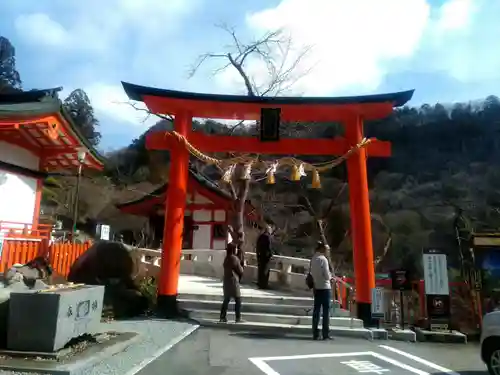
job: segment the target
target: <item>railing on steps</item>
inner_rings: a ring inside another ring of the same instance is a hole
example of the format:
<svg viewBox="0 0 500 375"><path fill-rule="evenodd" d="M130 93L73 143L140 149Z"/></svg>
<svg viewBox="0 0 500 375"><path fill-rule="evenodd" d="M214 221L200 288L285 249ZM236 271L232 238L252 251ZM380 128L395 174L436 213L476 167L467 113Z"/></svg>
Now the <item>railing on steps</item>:
<svg viewBox="0 0 500 375"><path fill-rule="evenodd" d="M309 268L309 260L307 259L282 256L277 255L272 258L270 266L270 283L277 285L283 290L292 291L304 295L310 295L311 293L305 282L305 278ZM223 270L222 266L226 251L222 250L200 249L183 249L181 257L181 274L185 274L217 278L221 279L223 276ZM335 277L336 302L341 308L352 311L354 307L353 298L355 294L354 289L349 283L342 278ZM146 265L148 277L157 277L159 272L161 259L161 250L141 249L141 260ZM243 280L249 282L253 282L257 280L257 261L256 254L251 252L246 252L245 257L246 265Z"/></svg>

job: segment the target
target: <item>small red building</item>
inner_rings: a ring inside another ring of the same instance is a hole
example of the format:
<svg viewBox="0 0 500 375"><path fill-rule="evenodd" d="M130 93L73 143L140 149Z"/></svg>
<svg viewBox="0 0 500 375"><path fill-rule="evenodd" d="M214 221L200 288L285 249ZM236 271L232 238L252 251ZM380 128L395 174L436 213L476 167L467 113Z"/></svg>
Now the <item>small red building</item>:
<svg viewBox="0 0 500 375"><path fill-rule="evenodd" d="M222 189L218 185L203 174L191 167L189 171L188 184L188 191L184 221L183 249L225 249L227 243L231 240L227 230L227 225L232 203L232 198L229 193ZM165 184L154 191L139 199L115 205L121 212L148 218L153 238L151 246L159 249L163 237L165 206L165 199L169 184ZM247 203L246 212L249 225L256 226L256 220L258 216L251 204Z"/></svg>
<svg viewBox="0 0 500 375"><path fill-rule="evenodd" d="M51 228L39 224L40 208L43 184L48 172L65 170L76 176L76 171L79 166L98 169L103 169L103 160L80 132L64 109L58 95L61 88L56 89L38 90L5 94L0 94L0 232L4 238L40 239L49 237Z"/></svg>

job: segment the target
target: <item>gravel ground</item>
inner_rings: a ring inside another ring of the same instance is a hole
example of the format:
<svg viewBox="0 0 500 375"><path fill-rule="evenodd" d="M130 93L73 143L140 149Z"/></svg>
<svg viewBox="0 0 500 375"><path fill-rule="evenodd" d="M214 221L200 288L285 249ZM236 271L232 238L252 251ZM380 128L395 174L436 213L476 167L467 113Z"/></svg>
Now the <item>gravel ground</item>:
<svg viewBox="0 0 500 375"><path fill-rule="evenodd" d="M111 321L107 323L103 323L102 331L139 332L141 336L123 351L105 359L105 360L82 372L74 373L80 375L126 375L129 371L142 362L149 359L159 351L172 344L176 339L187 331L195 329L196 325L189 323L160 320L152 320ZM25 372L0 371L0 375L40 375L37 373Z"/></svg>

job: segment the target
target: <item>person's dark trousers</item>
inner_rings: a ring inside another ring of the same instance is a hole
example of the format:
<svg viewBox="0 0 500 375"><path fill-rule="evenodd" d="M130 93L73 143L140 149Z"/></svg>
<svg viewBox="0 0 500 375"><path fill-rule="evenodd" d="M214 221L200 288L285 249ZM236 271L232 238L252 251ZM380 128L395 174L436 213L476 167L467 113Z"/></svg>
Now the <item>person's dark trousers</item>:
<svg viewBox="0 0 500 375"><path fill-rule="evenodd" d="M329 329L330 307L332 293L331 289L321 289L319 290L314 290L314 296L313 317L312 321L313 329L313 338L315 339L319 338L319 332L318 328L320 315L322 309L323 322L322 320L322 337L325 338L329 337Z"/></svg>
<svg viewBox="0 0 500 375"><path fill-rule="evenodd" d="M269 288L269 284L270 268L269 269L270 258L265 257L267 258L259 258L258 261L258 281L257 283L259 288L263 289L267 289Z"/></svg>
<svg viewBox="0 0 500 375"><path fill-rule="evenodd" d="M221 322L227 320L227 312L231 297L225 296L221 307L220 318ZM241 297L234 297L235 305L235 317L236 321L240 321L241 319Z"/></svg>

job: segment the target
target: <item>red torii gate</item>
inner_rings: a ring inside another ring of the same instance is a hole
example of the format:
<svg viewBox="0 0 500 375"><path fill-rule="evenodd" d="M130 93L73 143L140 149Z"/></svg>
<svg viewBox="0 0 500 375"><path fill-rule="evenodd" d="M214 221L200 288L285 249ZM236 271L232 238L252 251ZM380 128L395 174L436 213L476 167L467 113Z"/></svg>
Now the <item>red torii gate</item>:
<svg viewBox="0 0 500 375"><path fill-rule="evenodd" d="M372 120L384 118L391 114L394 107L402 106L411 99L414 90L395 93L353 97L326 98L322 97L255 97L228 95L201 94L160 89L121 82L130 100L143 101L152 113L175 115L174 128L177 133L187 139L194 147L205 152L222 152L283 154L342 155L363 140L363 120ZM146 144L149 150L170 150L169 186L166 203L168 207L165 217L165 226L157 304L166 315L174 316L178 313L177 292L182 244L183 221L186 197L189 154L184 145L172 137L166 137L164 132L155 132L147 135ZM391 143L372 139L366 148L362 148L347 159L347 167L351 213L351 223L358 317L369 325L371 321L371 291L375 286L370 209L366 165L366 157L389 157L391 153ZM274 142L261 142L258 138L210 135L192 131L192 117L205 118L256 120L261 119L261 109L280 109L282 121L327 122L335 120L344 124L345 136L332 139L284 139Z"/></svg>

